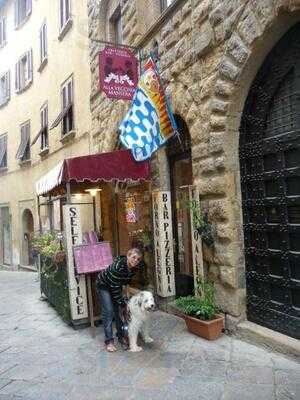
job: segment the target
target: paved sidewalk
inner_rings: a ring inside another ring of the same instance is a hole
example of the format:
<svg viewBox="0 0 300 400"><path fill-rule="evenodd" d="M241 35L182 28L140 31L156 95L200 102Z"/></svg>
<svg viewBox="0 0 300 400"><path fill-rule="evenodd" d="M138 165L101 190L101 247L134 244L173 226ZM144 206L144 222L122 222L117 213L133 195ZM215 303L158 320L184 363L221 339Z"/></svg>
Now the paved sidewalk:
<svg viewBox="0 0 300 400"><path fill-rule="evenodd" d="M274 353L227 336L211 343L186 332L184 320L162 312L156 312L151 331L156 343L144 346L145 351L138 353L120 352L109 354L103 350L102 339L102 327L97 328L96 338L92 338L90 329L75 331L64 323L48 303L39 300L39 289L35 274L27 272L0 272L0 400L63 400L68 399L77 400L116 399L129 400L170 400L196 399L215 400L267 400L300 399L300 364Z"/></svg>

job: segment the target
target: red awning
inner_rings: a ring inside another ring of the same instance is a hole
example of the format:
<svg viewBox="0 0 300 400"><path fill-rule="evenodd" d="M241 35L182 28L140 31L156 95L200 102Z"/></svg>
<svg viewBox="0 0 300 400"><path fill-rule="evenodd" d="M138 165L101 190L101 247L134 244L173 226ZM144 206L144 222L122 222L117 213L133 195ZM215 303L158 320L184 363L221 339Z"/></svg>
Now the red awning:
<svg viewBox="0 0 300 400"><path fill-rule="evenodd" d="M149 162L136 162L133 158L130 150L120 150L111 152L79 157L70 158L65 160L64 164L63 179L64 182L70 182L73 180L77 182L89 181L92 182L117 180L124 182L130 180L134 181L141 180L145 180L149 179L150 173Z"/></svg>
<svg viewBox="0 0 300 400"><path fill-rule="evenodd" d="M136 162L132 156L130 150L119 150L114 152L103 153L66 159L51 170L36 183L36 191L38 195L46 194L57 187L68 182L91 182L96 183L102 181L110 182L115 181L125 182L146 180L150 180L150 166L148 161Z"/></svg>

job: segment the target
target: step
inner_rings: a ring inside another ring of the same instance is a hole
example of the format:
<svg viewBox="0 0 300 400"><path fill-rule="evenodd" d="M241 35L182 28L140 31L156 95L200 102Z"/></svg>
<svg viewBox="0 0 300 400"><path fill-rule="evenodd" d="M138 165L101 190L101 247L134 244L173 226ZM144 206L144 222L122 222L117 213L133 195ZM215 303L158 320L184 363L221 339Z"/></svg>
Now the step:
<svg viewBox="0 0 300 400"><path fill-rule="evenodd" d="M18 270L20 271L24 271L37 272L37 270L35 266L31 265L18 265Z"/></svg>
<svg viewBox="0 0 300 400"><path fill-rule="evenodd" d="M294 338L285 335L262 326L256 324L249 321L243 321L238 324L234 333L234 335L241 339L245 341L254 343L280 353L294 358L295 356L299 361L300 353L300 341Z"/></svg>

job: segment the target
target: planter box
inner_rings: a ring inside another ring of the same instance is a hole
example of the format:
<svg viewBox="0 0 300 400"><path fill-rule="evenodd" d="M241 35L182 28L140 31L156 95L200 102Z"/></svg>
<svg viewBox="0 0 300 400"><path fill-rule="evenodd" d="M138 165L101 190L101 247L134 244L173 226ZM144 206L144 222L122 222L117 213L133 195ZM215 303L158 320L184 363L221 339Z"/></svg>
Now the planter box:
<svg viewBox="0 0 300 400"><path fill-rule="evenodd" d="M208 340L213 340L219 337L224 327L224 317L218 313L213 320L206 321L195 318L190 316L184 315L184 317L188 330L196 335L204 338Z"/></svg>

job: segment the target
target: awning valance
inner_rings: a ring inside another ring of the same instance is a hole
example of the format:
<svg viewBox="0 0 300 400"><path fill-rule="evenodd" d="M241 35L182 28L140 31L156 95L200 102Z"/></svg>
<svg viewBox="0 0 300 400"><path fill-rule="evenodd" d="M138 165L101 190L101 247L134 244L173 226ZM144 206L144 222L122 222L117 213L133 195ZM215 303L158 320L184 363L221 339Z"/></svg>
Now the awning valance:
<svg viewBox="0 0 300 400"><path fill-rule="evenodd" d="M65 159L36 182L36 191L37 195L42 195L47 193L56 187L69 182L90 182L95 183L103 181L109 182L116 181L122 181L120 182L147 180L150 178L150 166L148 161L136 162L132 156L130 150L119 150L111 152Z"/></svg>

